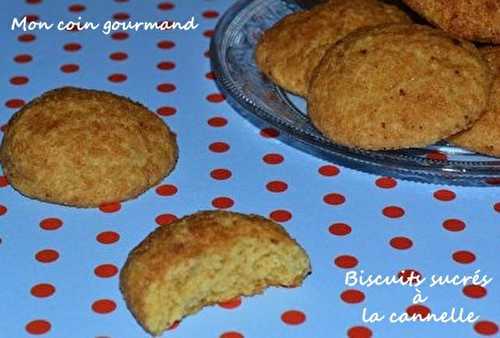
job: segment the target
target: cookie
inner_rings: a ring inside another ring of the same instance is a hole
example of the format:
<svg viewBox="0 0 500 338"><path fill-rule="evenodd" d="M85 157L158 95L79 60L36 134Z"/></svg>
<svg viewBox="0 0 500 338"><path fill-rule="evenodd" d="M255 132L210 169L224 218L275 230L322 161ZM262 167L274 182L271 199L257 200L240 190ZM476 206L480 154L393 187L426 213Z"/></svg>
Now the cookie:
<svg viewBox="0 0 500 338"><path fill-rule="evenodd" d="M308 84L313 70L318 64L328 47L358 28L386 23L409 23L410 19L405 14L395 6L384 4L375 0L331 0L326 3L315 7L311 10L298 12L288 15L264 33L257 44L255 56L257 64L261 71L277 84L290 92L303 96L307 96Z"/></svg>
<svg viewBox="0 0 500 338"><path fill-rule="evenodd" d="M488 100L492 77L491 71L477 49L469 42L448 36L445 32L424 26L392 24L355 32L330 49L316 69L312 79L308 101L308 113L313 124L327 137L341 145L372 150L393 149L426 146L468 127L485 111Z"/></svg>
<svg viewBox="0 0 500 338"><path fill-rule="evenodd" d="M282 226L260 216L223 211L204 211L187 216L168 225L160 226L131 251L120 275L120 288L129 309L143 328L153 335L159 335L177 321L188 315L198 312L202 307L229 300L242 295L248 296L260 293L269 286L279 286L294 287L299 286L311 269L309 259L306 253L287 233Z"/></svg>
<svg viewBox="0 0 500 338"><path fill-rule="evenodd" d="M175 136L160 118L143 106L124 97L101 91L65 87L50 91L28 103L11 118L7 126L0 151L0 157L5 175L12 186L26 196L40 200L64 205L80 207L95 207L105 203L122 201L136 197L152 186L160 182L175 166L178 151Z"/></svg>
<svg viewBox="0 0 500 338"><path fill-rule="evenodd" d="M489 103L487 111L481 117L471 128L456 135L450 138L449 141L461 147L492 156L500 157L500 47L494 47L481 49L482 54L492 68L495 74L495 79L493 85Z"/></svg>
<svg viewBox="0 0 500 338"><path fill-rule="evenodd" d="M432 23L444 30L460 37L481 42L500 43L500 2L496 0L404 0L405 3Z"/></svg>

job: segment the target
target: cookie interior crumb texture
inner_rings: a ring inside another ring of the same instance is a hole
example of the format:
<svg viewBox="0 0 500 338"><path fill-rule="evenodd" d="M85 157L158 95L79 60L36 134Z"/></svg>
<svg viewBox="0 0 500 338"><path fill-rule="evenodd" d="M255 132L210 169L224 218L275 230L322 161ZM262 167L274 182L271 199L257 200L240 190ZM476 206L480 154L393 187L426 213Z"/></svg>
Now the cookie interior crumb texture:
<svg viewBox="0 0 500 338"><path fill-rule="evenodd" d="M155 335L159 335L177 321L181 320L184 316L195 313L205 306L229 300L242 295L248 296L260 293L269 286L298 287L311 270L308 255L287 233L282 226L260 216L221 211L203 211L183 218L171 224L159 227L131 251L120 275L120 287L128 306L132 313L145 330Z"/></svg>
<svg viewBox="0 0 500 338"><path fill-rule="evenodd" d="M178 152L175 135L160 118L143 106L124 97L101 91L69 87L65 87L49 91L27 104L10 119L0 148L0 157L4 172L13 187L26 196L44 201L76 207L95 207L105 203L116 202L134 198L162 180L175 167Z"/></svg>
<svg viewBox="0 0 500 338"><path fill-rule="evenodd" d="M488 102L492 80L492 72L475 47L469 42L450 36L444 32L424 26L392 24L358 31L350 35L329 50L316 70L311 83L308 101L308 112L312 122L323 134L338 144L370 150L394 149L427 146L471 126L485 110Z"/></svg>

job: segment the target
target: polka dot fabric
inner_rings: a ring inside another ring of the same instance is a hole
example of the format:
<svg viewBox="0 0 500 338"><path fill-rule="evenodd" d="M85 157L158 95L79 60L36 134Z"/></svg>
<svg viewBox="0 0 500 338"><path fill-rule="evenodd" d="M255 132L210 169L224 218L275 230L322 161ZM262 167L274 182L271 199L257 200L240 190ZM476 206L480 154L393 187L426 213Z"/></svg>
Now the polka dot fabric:
<svg viewBox="0 0 500 338"><path fill-rule="evenodd" d="M497 188L466 188L418 184L356 172L302 153L281 143L281 132L268 125L255 127L233 111L215 85L215 74L211 72L207 51L217 21L234 0L77 1L15 0L0 12L1 22L10 22L14 16L52 21L81 19L94 22L138 20L146 21L185 20L194 16L199 28L188 32L132 32L114 31L107 35L99 31L58 30L42 31L0 30L2 45L0 96L2 133L9 118L28 101L51 88L69 85L112 91L144 103L177 132L180 151L178 166L168 178L133 201L107 204L94 209L83 210L48 204L28 199L13 190L5 176L0 173L0 285L2 299L0 329L1 337L84 337L131 338L147 336L128 311L118 289L119 271L129 251L157 226L166 226L181 216L203 209L219 209L261 214L281 223L306 249L312 261L313 272L299 289L270 288L263 295L236 298L205 309L172 326L163 336L170 337L226 338L277 337L336 337L357 338L380 337L483 337L498 336L500 322L500 266L498 262L498 240L500 233L500 195ZM468 284L455 287L421 287L421 293L429 299L423 304L411 303L415 292L407 287L366 287L362 285L345 285L345 273L379 274L407 279L413 275L429 278L434 274L473 275L476 270L493 278L493 283L483 287ZM368 323L362 320L363 307L370 313L439 313L462 307L481 316L474 324L416 323L412 324Z"/></svg>

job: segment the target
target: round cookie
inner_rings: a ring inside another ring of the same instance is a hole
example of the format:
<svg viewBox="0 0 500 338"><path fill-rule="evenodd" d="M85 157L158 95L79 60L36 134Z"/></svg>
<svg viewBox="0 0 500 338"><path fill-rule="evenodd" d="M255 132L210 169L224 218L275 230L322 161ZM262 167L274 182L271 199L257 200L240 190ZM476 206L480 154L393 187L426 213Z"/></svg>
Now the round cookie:
<svg viewBox="0 0 500 338"><path fill-rule="evenodd" d="M500 2L496 0L404 0L405 3L432 23L444 30L461 37L472 40L484 42L500 43Z"/></svg>
<svg viewBox="0 0 500 338"><path fill-rule="evenodd" d="M449 138L449 141L459 146L481 153L493 156L500 157L500 47L494 47L490 48L485 48L480 50L485 58L488 62L496 75L490 97L490 102L487 110L473 126L469 129Z"/></svg>
<svg viewBox="0 0 500 338"><path fill-rule="evenodd" d="M410 23L410 19L405 14L395 6L384 4L375 0L331 0L325 4L319 5L308 11L303 11L291 14L266 31L258 42L255 55L257 64L263 73L284 89L301 96L307 96L308 84L313 71L320 61L329 46L341 39L351 32L359 28L387 23Z"/></svg>
<svg viewBox="0 0 500 338"><path fill-rule="evenodd" d="M338 144L372 150L392 149L425 146L447 137L471 125L486 109L492 77L490 69L476 48L468 42L450 37L444 32L424 26L393 24L355 32L329 50L316 70L311 81L308 103L308 111L313 124L326 136Z"/></svg>
<svg viewBox="0 0 500 338"><path fill-rule="evenodd" d="M262 293L267 287L274 286L299 287L311 270L310 260L303 248L292 238L281 225L260 216L224 211L202 211L182 218L167 225L160 226L131 251L120 273L120 288L129 309L144 329L155 336L159 335L174 323L186 316L196 313L204 307L229 300L239 296L248 296Z"/></svg>
<svg viewBox="0 0 500 338"><path fill-rule="evenodd" d="M95 207L105 203L121 201L133 198L159 182L174 168L178 152L175 136L160 118L143 106L124 97L101 91L65 87L50 91L35 99L18 111L9 121L0 150L0 157L5 175L12 186L26 196L48 202L79 207Z"/></svg>

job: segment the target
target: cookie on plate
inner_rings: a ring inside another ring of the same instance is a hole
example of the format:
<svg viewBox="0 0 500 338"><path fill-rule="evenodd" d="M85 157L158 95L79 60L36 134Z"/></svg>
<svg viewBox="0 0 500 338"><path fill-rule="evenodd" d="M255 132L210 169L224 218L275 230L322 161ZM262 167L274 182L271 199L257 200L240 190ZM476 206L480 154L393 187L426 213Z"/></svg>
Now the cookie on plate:
<svg viewBox="0 0 500 338"><path fill-rule="evenodd" d="M393 24L355 32L329 50L316 70L312 80L308 100L308 111L313 124L326 136L338 144L372 150L393 149L426 146L468 127L485 111L489 96L492 77L491 71L477 49L470 43L450 36L443 32L426 26Z"/></svg>
<svg viewBox="0 0 500 338"><path fill-rule="evenodd" d="M491 48L484 48L480 50L492 68L495 74L495 79L493 85L488 108L485 114L469 129L449 138L451 142L459 146L481 153L493 156L500 157L500 47L493 47Z"/></svg>
<svg viewBox="0 0 500 338"><path fill-rule="evenodd" d="M0 151L0 157L5 175L12 186L26 196L44 201L76 207L95 207L105 203L121 201L134 198L152 186L160 182L175 166L178 151L175 136L160 118L143 106L126 98L107 92L69 87L65 87L50 91L35 99L14 114L7 126Z"/></svg>
<svg viewBox="0 0 500 338"><path fill-rule="evenodd" d="M129 255L120 275L120 287L129 309L144 329L154 335L158 335L184 316L198 312L202 307L229 300L242 295L252 295L260 293L269 286L279 286L294 287L299 286L311 269L309 259L305 252L288 234L283 227L263 217L223 211L204 211L187 216L168 225L161 226L145 238Z"/></svg>
<svg viewBox="0 0 500 338"><path fill-rule="evenodd" d="M310 10L297 12L287 16L265 32L258 42L255 55L257 64L264 74L284 89L301 96L307 96L308 85L312 72L323 56L328 47L358 28L386 23L409 23L410 19L397 7L374 0L331 0L325 4L319 5Z"/></svg>
<svg viewBox="0 0 500 338"><path fill-rule="evenodd" d="M404 0L405 3L432 23L444 30L461 37L472 40L483 42L500 43L500 2L495 0Z"/></svg>

